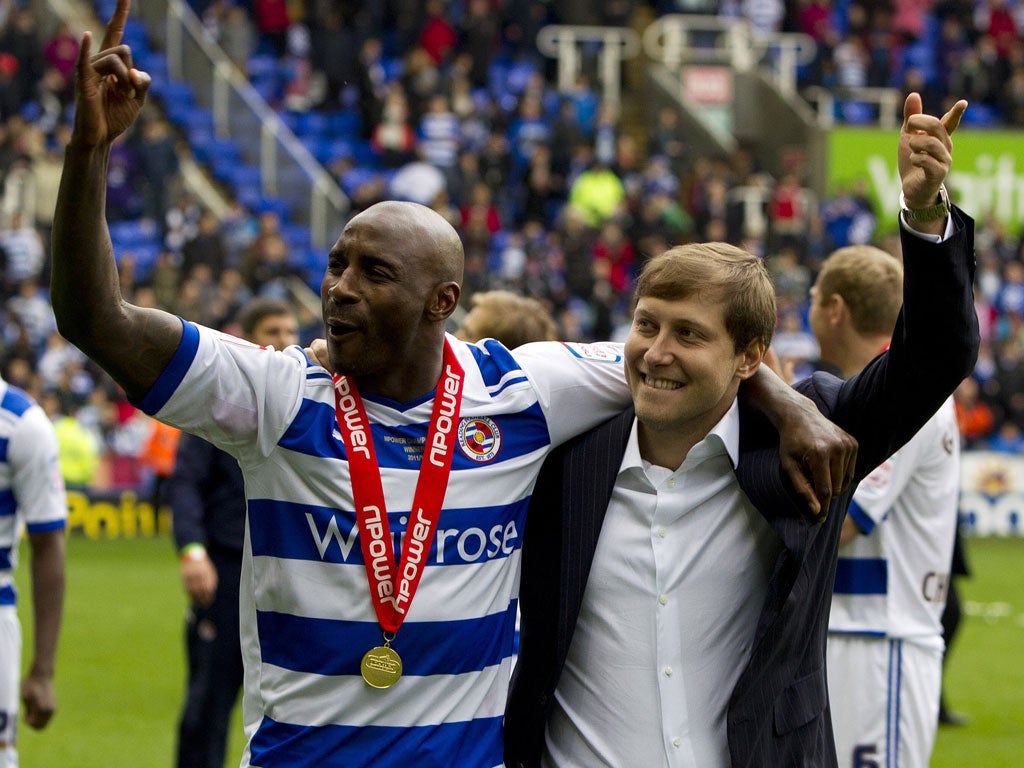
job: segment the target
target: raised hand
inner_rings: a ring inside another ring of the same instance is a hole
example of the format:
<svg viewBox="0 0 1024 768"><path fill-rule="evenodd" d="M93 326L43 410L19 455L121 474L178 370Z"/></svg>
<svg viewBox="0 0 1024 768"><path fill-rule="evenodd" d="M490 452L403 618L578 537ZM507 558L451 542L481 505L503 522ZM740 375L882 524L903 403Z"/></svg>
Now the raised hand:
<svg viewBox="0 0 1024 768"><path fill-rule="evenodd" d="M939 188L948 174L952 161L952 137L968 105L965 100L960 100L941 118L923 114L921 96L915 92L908 95L904 107L904 120L898 143L898 164L906 205L912 209L921 209L935 204L938 200Z"/></svg>
<svg viewBox="0 0 1024 768"><path fill-rule="evenodd" d="M121 42L130 7L130 0L118 0L116 9L106 29L99 53L92 55L92 36L89 31L84 33L76 66L76 105L72 143L88 146L108 145L131 125L143 106L151 79L147 73L134 68L130 48Z"/></svg>

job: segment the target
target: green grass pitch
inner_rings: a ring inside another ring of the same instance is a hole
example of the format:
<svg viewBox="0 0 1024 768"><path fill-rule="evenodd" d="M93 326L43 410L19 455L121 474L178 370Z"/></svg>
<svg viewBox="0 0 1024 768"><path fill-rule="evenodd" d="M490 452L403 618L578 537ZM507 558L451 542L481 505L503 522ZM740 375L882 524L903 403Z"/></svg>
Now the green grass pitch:
<svg viewBox="0 0 1024 768"><path fill-rule="evenodd" d="M166 537L97 542L77 535L70 538L68 550L68 591L56 682L59 710L50 727L41 733L20 727L21 768L172 768L174 736L184 685L183 617L185 606L172 546ZM968 610L947 669L947 691L951 706L971 716L968 727L940 729L931 768L1020 768L1024 741L1024 539L981 539L967 541L974 576L961 581L961 593ZM28 663L31 645L27 547L23 543L18 577L25 642L24 663ZM242 747L240 717L236 716L226 765L237 766Z"/></svg>

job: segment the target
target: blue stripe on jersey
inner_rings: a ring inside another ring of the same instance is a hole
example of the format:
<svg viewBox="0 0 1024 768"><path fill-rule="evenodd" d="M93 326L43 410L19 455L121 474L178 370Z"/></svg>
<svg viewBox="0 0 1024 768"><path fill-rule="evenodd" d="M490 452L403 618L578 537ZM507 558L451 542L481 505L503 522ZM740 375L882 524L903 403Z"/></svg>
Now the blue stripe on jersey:
<svg viewBox="0 0 1024 768"><path fill-rule="evenodd" d="M13 492L9 489L0 491L0 517L14 515L16 511L17 507L16 501Z"/></svg>
<svg viewBox="0 0 1024 768"><path fill-rule="evenodd" d="M3 397L0 401L0 409L6 410L18 417L22 416L33 404L31 398L23 391L17 387L9 386Z"/></svg>
<svg viewBox="0 0 1024 768"><path fill-rule="evenodd" d="M29 534L36 534L45 533L62 530L66 528L66 520L60 519L51 521L35 523L30 523L26 524L26 529Z"/></svg>
<svg viewBox="0 0 1024 768"><path fill-rule="evenodd" d="M502 717L482 718L471 721L411 727L353 726L331 725L316 727L286 724L264 717L250 744L252 764L267 768L352 768L356 766L372 766L378 768L491 768L502 763ZM400 682L397 689L381 692L381 696L400 695Z"/></svg>
<svg viewBox="0 0 1024 768"><path fill-rule="evenodd" d="M253 555L341 564L364 564L353 511L267 499L250 499L248 503L250 543ZM511 504L494 507L450 509L442 511L427 560L428 565L459 565L503 558L522 546L522 522L530 499L523 499ZM396 554L401 551L400 535L406 532L408 511L388 513L389 526L394 537Z"/></svg>
<svg viewBox="0 0 1024 768"><path fill-rule="evenodd" d="M483 342L483 349L478 345L467 345L472 353L476 362L484 383L488 387L496 386L506 374L515 371L521 371L521 367L508 350L499 342L491 338ZM526 380L525 373L521 379Z"/></svg>
<svg viewBox="0 0 1024 768"><path fill-rule="evenodd" d="M0 548L0 571L11 570L13 566L10 555L12 550L11 548Z"/></svg>
<svg viewBox="0 0 1024 768"><path fill-rule="evenodd" d="M4 586L0 586L0 605L16 605L16 593L13 585L6 585Z"/></svg>
<svg viewBox="0 0 1024 768"><path fill-rule="evenodd" d="M145 413L152 415L159 411L166 403L179 386L194 359L198 349L200 337L198 328L191 323L181 320L183 327L182 337L177 349L166 367L150 390L140 399L132 403Z"/></svg>
<svg viewBox="0 0 1024 768"><path fill-rule="evenodd" d="M286 449L312 456L336 458L340 459L345 458L345 450L337 426L334 408L324 403L304 398L297 414L282 437L278 440L278 445ZM338 431L338 437L333 436Z"/></svg>
<svg viewBox="0 0 1024 768"><path fill-rule="evenodd" d="M9 439L5 437L6 438L0 438L0 463L6 463L8 459Z"/></svg>
<svg viewBox="0 0 1024 768"><path fill-rule="evenodd" d="M828 635L838 635L860 637L883 638L887 636L886 632L878 630L844 630L828 629Z"/></svg>
<svg viewBox="0 0 1024 768"><path fill-rule="evenodd" d="M279 447L312 456L346 459L347 455L337 426L335 409L325 403L304 399L295 418L278 442ZM499 451L485 463L498 462L517 458L545 447L551 443L546 421L540 404L534 403L518 413L493 416L489 419L498 429ZM419 470L426 433L426 424L390 426L373 423L370 428L378 464L382 467ZM463 448L457 447L453 455L452 470L473 469L483 463L469 456ZM460 420L455 433L456 445L464 422ZM468 417L467 430L474 420Z"/></svg>
<svg viewBox="0 0 1024 768"><path fill-rule="evenodd" d="M512 654L512 639L515 625L517 601L513 600L506 611L478 618L433 622L404 622L391 645L402 659L403 676L453 675L476 672L498 664ZM276 612L258 611L257 624L262 662L293 671L321 675L359 675L361 659L367 651L382 644L382 631L378 623L303 617Z"/></svg>
<svg viewBox="0 0 1024 768"><path fill-rule="evenodd" d="M865 535L870 535L873 531L876 525L874 519L869 516L860 505L857 504L855 500L851 500L848 510L848 514L860 530Z"/></svg>
<svg viewBox="0 0 1024 768"><path fill-rule="evenodd" d="M862 595L887 595L888 568L886 559L877 558L839 558L837 565L834 588L834 593L839 594Z"/></svg>

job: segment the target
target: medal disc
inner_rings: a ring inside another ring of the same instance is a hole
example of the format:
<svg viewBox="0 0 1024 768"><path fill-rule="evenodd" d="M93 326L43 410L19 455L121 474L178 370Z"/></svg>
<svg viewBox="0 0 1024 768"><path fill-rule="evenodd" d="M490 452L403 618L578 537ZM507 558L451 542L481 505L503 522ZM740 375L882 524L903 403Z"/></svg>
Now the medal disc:
<svg viewBox="0 0 1024 768"><path fill-rule="evenodd" d="M383 689L388 688L395 684L402 675L402 662L398 654L387 645L373 648L365 653L361 662L361 674L366 683L374 688Z"/></svg>

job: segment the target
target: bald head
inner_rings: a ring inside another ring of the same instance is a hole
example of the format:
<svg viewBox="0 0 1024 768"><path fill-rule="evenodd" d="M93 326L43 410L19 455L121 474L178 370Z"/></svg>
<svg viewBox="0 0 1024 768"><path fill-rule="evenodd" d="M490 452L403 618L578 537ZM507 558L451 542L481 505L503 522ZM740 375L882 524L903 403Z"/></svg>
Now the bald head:
<svg viewBox="0 0 1024 768"><path fill-rule="evenodd" d="M420 265L439 282L451 281L461 284L463 279L464 259L464 249L458 233L446 219L429 207L416 203L404 201L384 201L371 206L351 219L345 229L367 224L385 235L394 242L406 244L410 257L418 260Z"/></svg>

